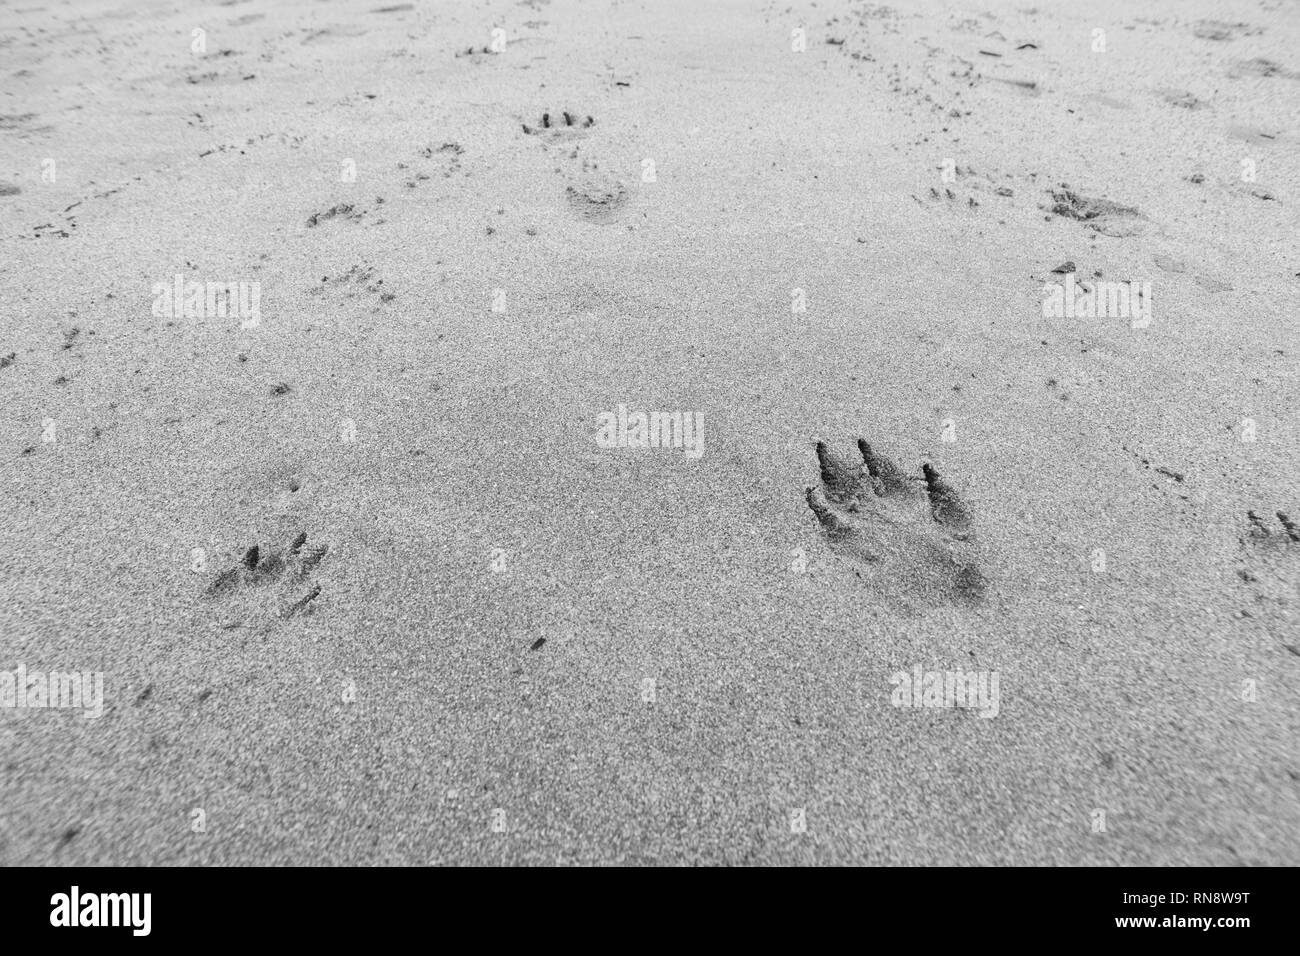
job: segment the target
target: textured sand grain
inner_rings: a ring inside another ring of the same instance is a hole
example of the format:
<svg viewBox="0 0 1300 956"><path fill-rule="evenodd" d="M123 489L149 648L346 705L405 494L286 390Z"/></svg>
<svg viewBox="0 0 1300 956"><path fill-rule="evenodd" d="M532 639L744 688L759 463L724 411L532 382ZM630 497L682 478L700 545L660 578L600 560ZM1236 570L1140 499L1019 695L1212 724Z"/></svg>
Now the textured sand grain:
<svg viewBox="0 0 1300 956"><path fill-rule="evenodd" d="M932 2L905 12L864 4L425 4L383 15L370 2L133 6L99 1L5 13L0 116L0 269L0 436L0 666L104 671L107 714L0 713L0 863L941 863L1294 864L1300 862L1297 733L1300 546L1255 547L1245 512L1300 511L1295 317L1299 27L1293 3L1103 3L1086 12L985 3L959 16ZM803 496L817 479L816 440L849 450L862 437L915 473L929 461L970 506L990 586L983 604L906 607L882 599L825 539ZM328 552L285 602L320 588L308 611L275 620L276 590L205 600L204 586L253 546L283 552L300 532ZM1067 259L1082 275L1153 282L1155 322L1042 319L1041 283ZM1001 715L891 708L888 676L915 666L1000 671ZM151 316L151 286L174 275L262 282L262 324ZM596 416L618 406L703 412L706 454L600 449ZM1061 187L1141 211L1125 236L1050 213ZM574 135L530 135L544 111L596 118ZM188 51L194 27L209 31L206 57ZM472 54L502 26L506 51ZM791 809L806 808L808 833L790 833ZM1108 833L1089 832L1093 809L1108 810ZM191 549L206 549L210 570L191 571ZM1090 51L1096 26L1107 29L1108 53ZM190 832L192 809L207 811L207 833Z"/></svg>

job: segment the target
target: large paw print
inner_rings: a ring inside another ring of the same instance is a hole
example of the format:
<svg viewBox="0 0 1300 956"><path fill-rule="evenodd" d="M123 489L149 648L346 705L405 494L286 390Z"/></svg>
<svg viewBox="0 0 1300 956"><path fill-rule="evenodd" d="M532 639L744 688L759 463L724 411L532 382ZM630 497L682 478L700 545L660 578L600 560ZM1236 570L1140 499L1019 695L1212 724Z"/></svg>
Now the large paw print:
<svg viewBox="0 0 1300 956"><path fill-rule="evenodd" d="M919 475L909 475L862 439L857 442L861 463L848 463L834 456L823 441L815 446L821 474L821 488L807 487L806 500L835 551L860 563L877 590L889 597L931 605L943 603L973 604L983 600L986 587L969 510L929 463L923 465Z"/></svg>
<svg viewBox="0 0 1300 956"><path fill-rule="evenodd" d="M307 532L299 532L284 553L252 546L245 551L239 564L220 573L208 584L203 593L205 599L225 604L222 626L228 629L259 623L268 628L277 622L314 612L313 603L321 593L321 586L311 581L311 576L328 551L325 546L307 548Z"/></svg>
<svg viewBox="0 0 1300 956"><path fill-rule="evenodd" d="M1300 656L1300 641L1295 638L1300 620L1300 526L1281 510L1266 516L1252 510L1247 512L1248 529L1241 539L1243 555L1237 574L1239 581L1249 589L1251 597L1248 607L1241 610L1242 617L1256 619L1282 639L1283 646L1293 655Z"/></svg>

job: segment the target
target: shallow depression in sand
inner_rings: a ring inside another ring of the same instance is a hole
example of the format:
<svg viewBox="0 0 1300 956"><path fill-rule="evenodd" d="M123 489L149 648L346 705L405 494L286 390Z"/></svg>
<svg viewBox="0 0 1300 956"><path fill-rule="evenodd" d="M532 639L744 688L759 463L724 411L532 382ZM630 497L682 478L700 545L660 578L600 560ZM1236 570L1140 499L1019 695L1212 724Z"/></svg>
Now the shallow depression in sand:
<svg viewBox="0 0 1300 956"><path fill-rule="evenodd" d="M630 192L624 183L616 179L605 177L588 177L569 184L565 190L565 200L569 208L579 219L599 224L610 224L617 221L627 209L630 199Z"/></svg>

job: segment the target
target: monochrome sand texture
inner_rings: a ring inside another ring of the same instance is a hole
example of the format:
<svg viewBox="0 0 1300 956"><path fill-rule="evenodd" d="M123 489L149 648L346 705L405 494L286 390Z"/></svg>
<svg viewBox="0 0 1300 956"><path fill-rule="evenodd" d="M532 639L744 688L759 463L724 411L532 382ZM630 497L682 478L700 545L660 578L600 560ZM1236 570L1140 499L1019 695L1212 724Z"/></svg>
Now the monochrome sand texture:
<svg viewBox="0 0 1300 956"><path fill-rule="evenodd" d="M0 585L0 669L103 674L103 716L50 707L0 708L0 864L411 864L444 863L1300 864L1300 382L1297 375L1300 8L1295 2L1008 3L508 2L19 2L0 6ZM1069 281L1149 284L1150 321L1044 313L1045 289ZM896 676L949 671L998 677L997 708L898 706ZM664 414L655 447L637 447L640 412ZM702 422L698 457L672 428Z"/></svg>

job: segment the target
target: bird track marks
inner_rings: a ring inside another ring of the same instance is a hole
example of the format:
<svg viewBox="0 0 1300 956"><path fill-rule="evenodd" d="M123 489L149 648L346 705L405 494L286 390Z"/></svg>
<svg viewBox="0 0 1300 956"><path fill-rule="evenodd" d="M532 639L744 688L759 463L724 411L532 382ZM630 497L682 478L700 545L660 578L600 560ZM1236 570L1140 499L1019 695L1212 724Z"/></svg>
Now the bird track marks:
<svg viewBox="0 0 1300 956"><path fill-rule="evenodd" d="M260 621L265 632L277 622L314 611L313 602L320 596L322 588L312 580L313 573L327 554L327 546L307 548L307 532L299 532L284 553L263 550L257 545L248 548L237 565L218 574L202 592L206 600L227 603L229 612L222 625L225 630Z"/></svg>
<svg viewBox="0 0 1300 956"><path fill-rule="evenodd" d="M921 475L911 475L860 438L857 443L862 462L851 464L835 456L823 441L816 444L816 452L820 468L820 487L807 487L806 500L834 551L857 562L870 574L873 586L885 596L906 605L976 604L984 599L986 585L968 507L929 463L922 465Z"/></svg>

